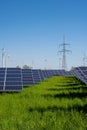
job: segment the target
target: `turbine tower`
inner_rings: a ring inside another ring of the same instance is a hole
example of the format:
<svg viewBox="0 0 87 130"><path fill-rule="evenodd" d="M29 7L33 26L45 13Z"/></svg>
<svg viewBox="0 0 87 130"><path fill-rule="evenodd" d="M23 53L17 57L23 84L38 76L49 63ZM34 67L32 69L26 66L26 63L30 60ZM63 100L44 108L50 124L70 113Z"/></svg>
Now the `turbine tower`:
<svg viewBox="0 0 87 130"><path fill-rule="evenodd" d="M4 61L5 49L4 48L0 49L2 50L2 67L4 67Z"/></svg>
<svg viewBox="0 0 87 130"><path fill-rule="evenodd" d="M87 58L85 54L84 53L83 62L83 66L86 66Z"/></svg>
<svg viewBox="0 0 87 130"><path fill-rule="evenodd" d="M66 49L66 46L70 44L67 44L65 41L65 36L63 36L63 43L59 45L62 46L62 50L60 51L59 51L62 55L62 69L66 70L67 68L66 55L67 52L71 52L71 51Z"/></svg>

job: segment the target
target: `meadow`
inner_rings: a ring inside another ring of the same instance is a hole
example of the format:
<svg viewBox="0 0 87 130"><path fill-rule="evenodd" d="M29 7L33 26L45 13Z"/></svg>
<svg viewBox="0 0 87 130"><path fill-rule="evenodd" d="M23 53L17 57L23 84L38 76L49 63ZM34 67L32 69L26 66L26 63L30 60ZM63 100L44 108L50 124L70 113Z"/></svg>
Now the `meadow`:
<svg viewBox="0 0 87 130"><path fill-rule="evenodd" d="M22 92L16 93L0 93L0 130L87 130L87 86L80 81L75 78L76 77L70 76L54 76L54 77L47 79L43 81L42 82L30 87L25 87Z"/></svg>

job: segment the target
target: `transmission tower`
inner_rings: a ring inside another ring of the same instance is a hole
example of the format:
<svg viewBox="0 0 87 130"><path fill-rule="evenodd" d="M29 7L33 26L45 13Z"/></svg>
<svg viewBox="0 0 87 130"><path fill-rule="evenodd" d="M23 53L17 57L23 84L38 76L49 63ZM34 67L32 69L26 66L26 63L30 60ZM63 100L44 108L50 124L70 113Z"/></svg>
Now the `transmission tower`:
<svg viewBox="0 0 87 130"><path fill-rule="evenodd" d="M60 44L61 47L62 45L62 49L63 50L59 51L62 55L62 69L66 70L67 68L66 58L66 54L67 52L71 52L71 51L66 49L66 46L70 44L65 43L65 36L63 36L63 44Z"/></svg>

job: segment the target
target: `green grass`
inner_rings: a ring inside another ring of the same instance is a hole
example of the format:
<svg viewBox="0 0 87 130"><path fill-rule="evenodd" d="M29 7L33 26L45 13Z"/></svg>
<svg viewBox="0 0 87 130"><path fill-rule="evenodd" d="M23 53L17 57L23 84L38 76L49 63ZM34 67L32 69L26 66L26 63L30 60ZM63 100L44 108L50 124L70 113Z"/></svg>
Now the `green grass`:
<svg viewBox="0 0 87 130"><path fill-rule="evenodd" d="M53 77L31 87L25 87L21 93L1 93L0 96L0 130L87 130L87 86L86 86L81 82L79 81L74 77L55 76Z"/></svg>

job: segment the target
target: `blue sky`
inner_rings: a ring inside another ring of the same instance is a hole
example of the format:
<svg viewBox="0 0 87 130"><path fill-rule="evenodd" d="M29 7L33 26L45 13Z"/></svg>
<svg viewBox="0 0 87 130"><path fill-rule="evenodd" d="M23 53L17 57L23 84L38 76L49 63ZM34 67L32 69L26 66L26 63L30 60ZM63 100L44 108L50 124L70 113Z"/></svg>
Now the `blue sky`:
<svg viewBox="0 0 87 130"><path fill-rule="evenodd" d="M10 66L14 67L18 65L21 67L26 64L35 68L59 69L59 58L62 57L58 54L58 50L60 50L59 46L63 41L63 35L65 35L66 39L66 43L68 43L71 45L66 48L72 50L72 54L67 54L67 64L69 69L73 66L83 65L83 58L84 52L87 56L87 51L86 53L87 47L87 0L0 0L0 49L4 47L6 52L10 55L10 57L7 62L7 66L12 67ZM1 65L1 56L0 57L0 67ZM1 55L1 51L0 54Z"/></svg>

